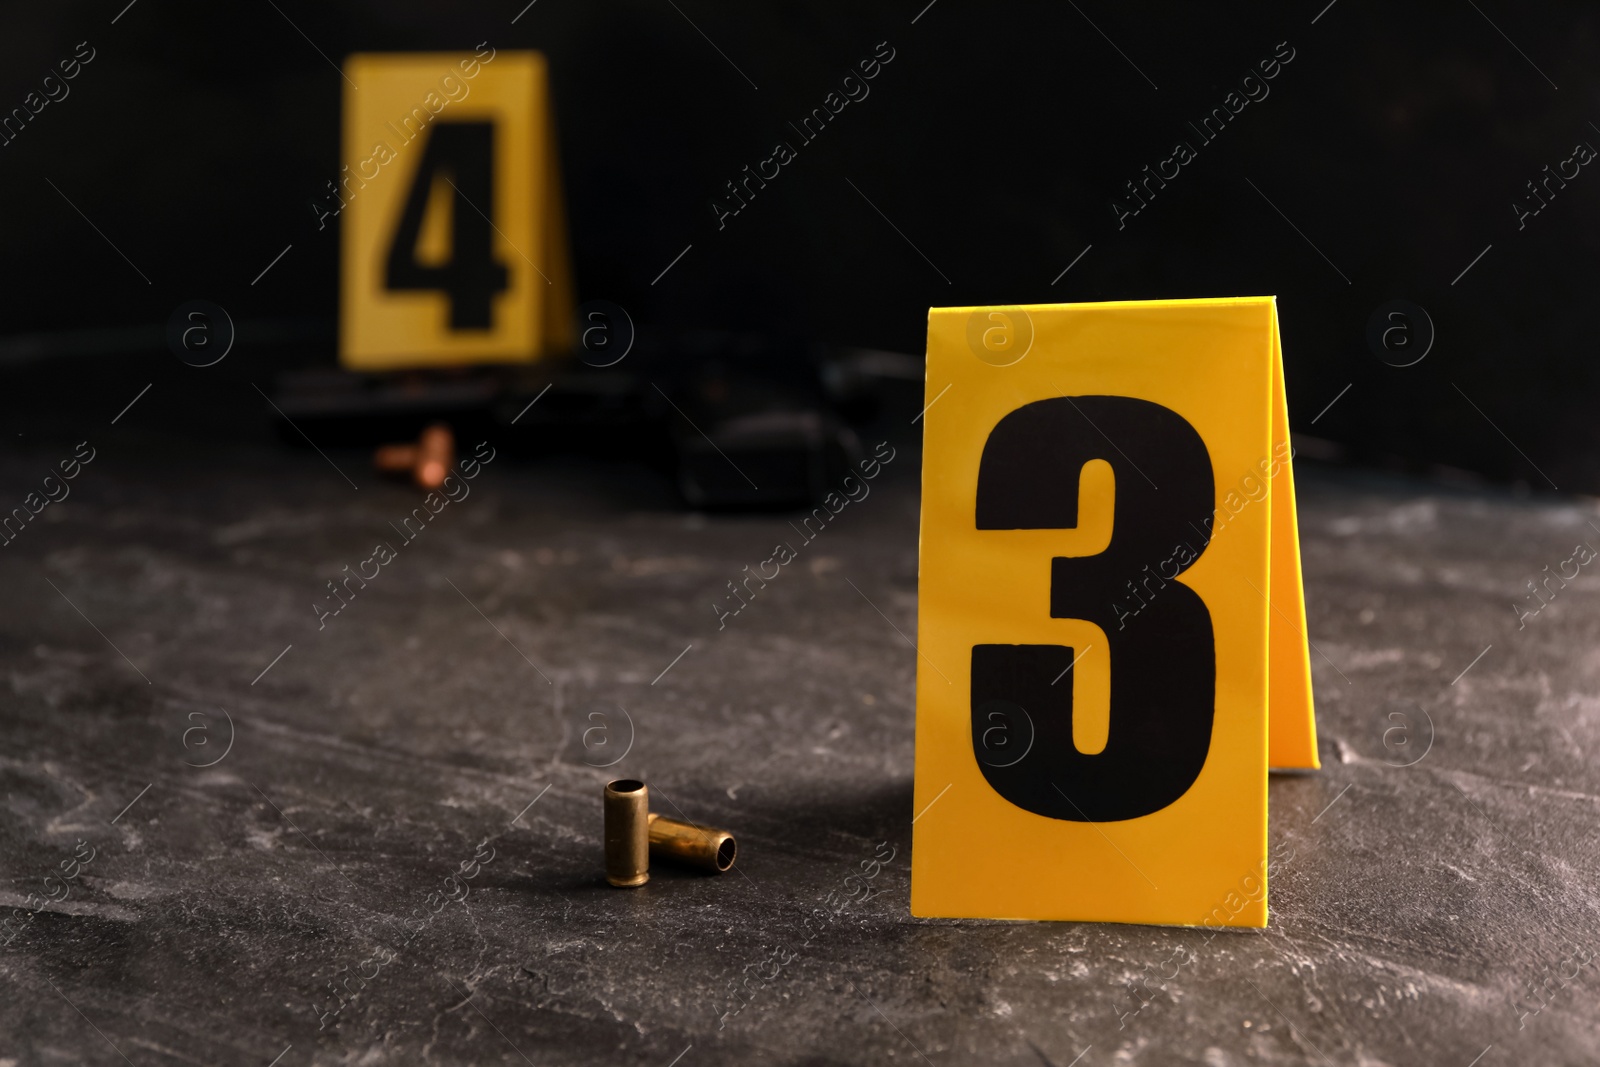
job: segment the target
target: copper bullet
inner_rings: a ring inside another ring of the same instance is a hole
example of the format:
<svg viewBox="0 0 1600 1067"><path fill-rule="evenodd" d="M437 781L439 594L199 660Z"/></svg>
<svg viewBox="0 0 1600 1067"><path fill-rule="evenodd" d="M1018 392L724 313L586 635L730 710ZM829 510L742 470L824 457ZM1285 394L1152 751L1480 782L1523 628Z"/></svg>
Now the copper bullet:
<svg viewBox="0 0 1600 1067"><path fill-rule="evenodd" d="M394 473L410 473L419 488L430 490L440 488L454 460L454 446L453 435L448 425L439 423L425 428L415 444L388 444L377 449L374 455L374 464L378 470Z"/></svg>
<svg viewBox="0 0 1600 1067"><path fill-rule="evenodd" d="M374 454L374 465L378 470L390 473L412 472L416 464L417 448L414 444L388 444L379 447Z"/></svg>
<svg viewBox="0 0 1600 1067"><path fill-rule="evenodd" d="M724 873L734 865L737 848L734 837L726 831L675 820L652 813L648 817L649 854L654 858L668 859L714 873Z"/></svg>
<svg viewBox="0 0 1600 1067"><path fill-rule="evenodd" d="M454 459L454 442L450 428L444 424L434 424L423 430L418 442L418 454L414 477L420 488L435 489L441 486Z"/></svg>
<svg viewBox="0 0 1600 1067"><path fill-rule="evenodd" d="M649 843L648 788L639 780L623 779L610 782L604 787L604 829L606 878L611 885L619 887L637 887L648 882Z"/></svg>

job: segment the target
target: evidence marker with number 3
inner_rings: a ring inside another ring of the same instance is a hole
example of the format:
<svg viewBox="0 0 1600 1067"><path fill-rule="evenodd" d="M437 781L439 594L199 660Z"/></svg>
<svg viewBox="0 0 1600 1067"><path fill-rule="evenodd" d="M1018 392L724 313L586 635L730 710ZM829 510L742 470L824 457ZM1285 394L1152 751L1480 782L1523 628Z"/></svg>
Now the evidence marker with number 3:
<svg viewBox="0 0 1600 1067"><path fill-rule="evenodd" d="M950 395L926 412L920 585L915 811L911 909L915 915L1264 926L1266 894L1238 909L1220 907L1246 876L1266 877L1267 767L1317 767L1287 419L1275 303L1271 297L931 310L926 398ZM1026 865L972 863L974 841L991 854L1027 857Z"/></svg>
<svg viewBox="0 0 1600 1067"><path fill-rule="evenodd" d="M342 228L340 360L349 370L372 371L465 364L530 362L573 346L571 277L545 61L541 54L479 48L479 52L359 54L347 58L344 94L343 162L337 200Z"/></svg>

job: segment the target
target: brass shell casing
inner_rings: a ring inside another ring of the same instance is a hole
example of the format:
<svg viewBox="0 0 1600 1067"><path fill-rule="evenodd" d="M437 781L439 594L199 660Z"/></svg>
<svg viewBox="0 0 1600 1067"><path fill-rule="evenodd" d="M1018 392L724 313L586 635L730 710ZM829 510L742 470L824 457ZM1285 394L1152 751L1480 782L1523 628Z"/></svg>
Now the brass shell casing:
<svg viewBox="0 0 1600 1067"><path fill-rule="evenodd" d="M732 867L736 858L737 848L733 835L723 830L701 826L668 818L653 813L648 816L648 840L650 856L660 859L668 859L714 873L724 873Z"/></svg>
<svg viewBox="0 0 1600 1067"><path fill-rule="evenodd" d="M440 488L454 461L454 438L449 426L441 423L428 426L419 437L414 478L419 487L430 490Z"/></svg>
<svg viewBox="0 0 1600 1067"><path fill-rule="evenodd" d="M391 473L411 473L416 466L417 448L415 444L389 444L378 447L374 455L374 465L378 470Z"/></svg>
<svg viewBox="0 0 1600 1067"><path fill-rule="evenodd" d="M606 879L613 887L637 887L648 882L649 846L648 790L644 783L636 780L624 779L610 782L604 788L604 832Z"/></svg>
<svg viewBox="0 0 1600 1067"><path fill-rule="evenodd" d="M415 444L402 443L383 445L374 453L374 466L381 471L400 474L410 473L415 484L424 489L433 490L441 487L455 458L453 433L447 424L439 423L428 426L423 431Z"/></svg>

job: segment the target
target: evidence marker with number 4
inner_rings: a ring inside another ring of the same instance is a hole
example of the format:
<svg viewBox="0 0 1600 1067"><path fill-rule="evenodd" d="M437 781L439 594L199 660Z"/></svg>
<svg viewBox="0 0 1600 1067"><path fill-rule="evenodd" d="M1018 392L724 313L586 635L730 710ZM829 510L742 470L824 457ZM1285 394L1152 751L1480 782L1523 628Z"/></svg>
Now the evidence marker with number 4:
<svg viewBox="0 0 1600 1067"><path fill-rule="evenodd" d="M474 52L362 53L346 58L341 178L318 218L337 202L340 214L340 362L346 369L366 373L498 363L530 363L571 349L575 342L570 262L545 59L535 51L498 51L484 43Z"/></svg>

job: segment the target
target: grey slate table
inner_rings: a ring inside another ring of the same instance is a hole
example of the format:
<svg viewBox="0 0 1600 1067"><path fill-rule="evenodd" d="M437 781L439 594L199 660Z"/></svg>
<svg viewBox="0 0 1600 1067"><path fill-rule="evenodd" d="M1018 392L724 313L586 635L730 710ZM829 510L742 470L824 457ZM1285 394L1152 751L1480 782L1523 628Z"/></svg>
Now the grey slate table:
<svg viewBox="0 0 1600 1067"><path fill-rule="evenodd" d="M1596 506L1302 468L1301 519L1324 771L1271 779L1271 845L1286 862L1271 888L1271 928L1223 934L1107 925L924 921L909 916L918 460L912 448L719 632L712 600L792 533L785 515L710 517L684 513L660 482L623 465L494 461L320 631L312 605L417 503L417 491L376 480L359 455L154 441L109 447L0 556L0 753L5 803L0 852L11 941L1 953L0 1064L587 1064L699 1067L721 1064L1436 1064L1450 1067L1600 1063L1596 965L1600 711L1600 585L1587 569L1519 630L1523 585L1600 539ZM621 774L648 780L662 809L735 830L742 849L737 871L717 879L658 867L645 889L614 891L600 881L600 785ZM20 497L60 450L39 445L4 460L4 483ZM865 900L832 914L847 878L889 855ZM1014 862L976 850L973 864Z"/></svg>

